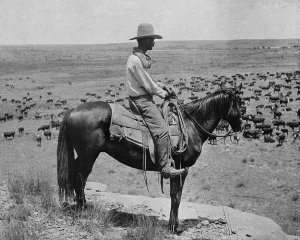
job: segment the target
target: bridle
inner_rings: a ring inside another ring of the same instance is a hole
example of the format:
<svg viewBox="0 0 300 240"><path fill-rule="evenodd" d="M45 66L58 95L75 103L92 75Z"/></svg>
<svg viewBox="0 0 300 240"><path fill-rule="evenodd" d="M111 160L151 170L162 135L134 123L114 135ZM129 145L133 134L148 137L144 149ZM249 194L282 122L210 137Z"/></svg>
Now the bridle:
<svg viewBox="0 0 300 240"><path fill-rule="evenodd" d="M175 95L174 97L177 101L178 104L183 110L186 114L196 125L198 127L204 132L210 136L211 137L220 137L222 138L217 141L219 141L229 136L235 135L235 133L231 130L224 135L218 135L211 133L206 130L199 124L197 120L188 113L185 108L180 102L177 96ZM229 115L232 108L233 102L234 101L232 101L228 112L225 118L227 118Z"/></svg>

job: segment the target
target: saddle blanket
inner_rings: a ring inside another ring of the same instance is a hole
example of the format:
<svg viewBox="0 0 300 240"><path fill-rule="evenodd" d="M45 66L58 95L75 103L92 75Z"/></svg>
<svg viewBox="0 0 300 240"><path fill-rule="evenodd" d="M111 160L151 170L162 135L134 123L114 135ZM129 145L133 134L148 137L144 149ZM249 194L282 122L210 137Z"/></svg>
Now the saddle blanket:
<svg viewBox="0 0 300 240"><path fill-rule="evenodd" d="M129 143L145 149L149 151L152 160L155 164L154 145L153 140L148 128L140 115L137 115L129 111L119 104L117 103L109 103L112 110L112 113L110 129L110 136L111 140L119 140L119 141L123 139ZM168 117L169 133L171 141L171 146L175 148L178 146L181 134L179 127L178 120L175 114L171 112Z"/></svg>

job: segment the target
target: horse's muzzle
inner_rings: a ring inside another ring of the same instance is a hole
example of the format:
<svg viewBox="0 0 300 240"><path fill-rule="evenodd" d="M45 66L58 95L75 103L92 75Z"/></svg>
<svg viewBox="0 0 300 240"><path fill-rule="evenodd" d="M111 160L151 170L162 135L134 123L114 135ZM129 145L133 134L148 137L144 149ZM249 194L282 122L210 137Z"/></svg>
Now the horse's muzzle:
<svg viewBox="0 0 300 240"><path fill-rule="evenodd" d="M242 130L242 119L240 118L237 124L237 126L232 129L234 132L241 132Z"/></svg>

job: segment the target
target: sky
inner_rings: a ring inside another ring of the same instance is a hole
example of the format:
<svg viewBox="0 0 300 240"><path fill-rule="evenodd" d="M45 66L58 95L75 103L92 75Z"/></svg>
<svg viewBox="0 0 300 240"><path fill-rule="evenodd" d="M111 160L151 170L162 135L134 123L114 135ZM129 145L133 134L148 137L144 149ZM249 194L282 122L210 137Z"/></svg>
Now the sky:
<svg viewBox="0 0 300 240"><path fill-rule="evenodd" d="M138 24L146 22L153 24L156 33L162 35L165 40L220 40L243 39L271 39L300 38L300 0L0 0L0 44L96 44L129 42L129 38L136 37Z"/></svg>

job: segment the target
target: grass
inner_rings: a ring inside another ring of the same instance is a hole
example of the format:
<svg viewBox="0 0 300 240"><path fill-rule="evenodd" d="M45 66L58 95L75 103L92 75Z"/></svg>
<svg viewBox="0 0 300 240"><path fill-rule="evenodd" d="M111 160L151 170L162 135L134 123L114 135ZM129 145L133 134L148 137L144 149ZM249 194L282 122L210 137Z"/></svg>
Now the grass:
<svg viewBox="0 0 300 240"><path fill-rule="evenodd" d="M158 239L156 240L164 239L167 233L165 229L160 225L157 219L153 217L149 217L142 215L135 215L133 219L132 225L127 229L127 233L123 236L123 240L153 240Z"/></svg>
<svg viewBox="0 0 300 240"><path fill-rule="evenodd" d="M38 235L41 230L41 226L35 222L29 221L29 217L40 211L49 212L57 210L58 206L55 197L55 190L52 185L49 175L47 171L33 168L27 168L23 173L9 174L8 176L7 183L7 187L9 195L15 202L11 205L8 211L4 216L5 221L4 232L5 239L11 240L28 239L32 240L39 239Z"/></svg>
<svg viewBox="0 0 300 240"><path fill-rule="evenodd" d="M31 196L40 198L40 203L43 209L49 210L56 207L57 205L54 198L54 189L52 183L50 179L50 175L44 170L29 168L22 173L11 175L10 173L8 176L7 185L10 196L15 200L17 204L22 204L27 196Z"/></svg>
<svg viewBox="0 0 300 240"><path fill-rule="evenodd" d="M4 230L4 235L6 240L26 240L28 239L33 240L37 240L39 239L37 234L35 230L25 222L20 220L12 220L6 226Z"/></svg>
<svg viewBox="0 0 300 240"><path fill-rule="evenodd" d="M8 192L10 197L14 202L9 208L7 212L2 214L5 220L4 229L3 233L6 240L29 240L41 239L41 233L51 229L53 225L63 225L67 228L73 224L78 231L86 236L92 236L96 239L99 234L109 238L113 231L113 227L121 227L126 228L122 237L123 240L127 239L132 240L150 240L163 239L166 234L166 229L159 222L156 218L119 212L115 209L111 210L98 201L94 201L92 205L88 205L87 208L78 210L73 204L64 209L59 206L56 191L52 184L48 172L40 169L29 168L20 173L8 175L7 184ZM49 227L45 222L52 222Z"/></svg>
<svg viewBox="0 0 300 240"><path fill-rule="evenodd" d="M100 203L95 201L92 205L88 205L87 208L79 210L69 209L68 213L67 213L71 218L72 223L74 223L78 224L81 229L91 234L93 234L99 231L101 234L105 234L108 230L109 231L113 224L114 220L114 214L113 214Z"/></svg>

